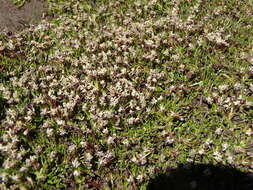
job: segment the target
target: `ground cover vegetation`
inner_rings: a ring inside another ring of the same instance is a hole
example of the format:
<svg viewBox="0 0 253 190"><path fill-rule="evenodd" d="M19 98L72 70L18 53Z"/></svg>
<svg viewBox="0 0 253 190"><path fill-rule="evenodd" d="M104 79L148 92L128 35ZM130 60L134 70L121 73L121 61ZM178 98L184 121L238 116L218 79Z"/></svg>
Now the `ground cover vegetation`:
<svg viewBox="0 0 253 190"><path fill-rule="evenodd" d="M23 31L12 35L2 32L0 38L0 170L1 189L146 189L149 180L169 168L175 167L180 163L188 162L221 164L234 166L243 171L252 171L253 167L252 161L253 91L253 12L252 1L184 0L119 0L115 1L97 0L95 5L89 1L73 0L64 1L58 0L50 0L48 5L50 20L43 19L38 26L31 26Z"/></svg>

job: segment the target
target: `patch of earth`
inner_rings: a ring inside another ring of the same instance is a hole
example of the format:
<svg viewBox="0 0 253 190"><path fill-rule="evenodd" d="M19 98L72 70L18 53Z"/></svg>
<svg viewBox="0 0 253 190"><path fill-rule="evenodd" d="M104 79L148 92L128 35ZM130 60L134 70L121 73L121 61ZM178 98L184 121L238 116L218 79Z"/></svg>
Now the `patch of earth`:
<svg viewBox="0 0 253 190"><path fill-rule="evenodd" d="M0 0L0 33L5 30L12 33L18 32L22 30L26 27L32 24L34 25L39 23L42 18L44 13L46 13L48 7L46 1L42 0L30 0L26 2L23 6L19 8L15 5L13 4L12 0Z"/></svg>

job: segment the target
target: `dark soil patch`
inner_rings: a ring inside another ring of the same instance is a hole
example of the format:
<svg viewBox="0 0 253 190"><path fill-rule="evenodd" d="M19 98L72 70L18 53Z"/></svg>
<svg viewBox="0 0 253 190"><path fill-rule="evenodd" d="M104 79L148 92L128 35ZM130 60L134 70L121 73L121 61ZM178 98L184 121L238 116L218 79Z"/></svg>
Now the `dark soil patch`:
<svg viewBox="0 0 253 190"><path fill-rule="evenodd" d="M37 24L42 19L43 13L45 13L47 9L47 5L45 0L30 0L25 3L25 5L20 8L19 8L13 4L12 0L0 0L0 33L5 29L9 32L14 33L22 30L30 24Z"/></svg>

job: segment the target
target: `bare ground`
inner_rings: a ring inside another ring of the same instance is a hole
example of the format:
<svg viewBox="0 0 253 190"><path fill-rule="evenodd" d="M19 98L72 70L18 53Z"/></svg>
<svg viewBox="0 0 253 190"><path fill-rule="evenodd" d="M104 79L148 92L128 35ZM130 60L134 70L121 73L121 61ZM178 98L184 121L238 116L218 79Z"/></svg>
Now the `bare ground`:
<svg viewBox="0 0 253 190"><path fill-rule="evenodd" d="M12 3L12 0L0 0L0 32L1 32L5 29L9 32L14 33L18 31L20 31L30 24L36 24L42 19L43 13L45 13L47 9L46 1L36 0L31 0L26 3L23 7L19 8Z"/></svg>

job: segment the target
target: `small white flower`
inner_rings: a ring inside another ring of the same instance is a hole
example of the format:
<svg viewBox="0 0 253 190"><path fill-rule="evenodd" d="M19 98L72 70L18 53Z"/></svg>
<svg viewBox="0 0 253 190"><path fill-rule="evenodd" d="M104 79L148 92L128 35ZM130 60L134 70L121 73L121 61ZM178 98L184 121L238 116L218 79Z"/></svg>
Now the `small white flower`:
<svg viewBox="0 0 253 190"><path fill-rule="evenodd" d="M196 150L195 149L191 149L189 153L190 158L191 157L195 157L196 153Z"/></svg>
<svg viewBox="0 0 253 190"><path fill-rule="evenodd" d="M231 152L227 152L226 154L228 163L232 164L234 162L234 158L232 153Z"/></svg>
<svg viewBox="0 0 253 190"><path fill-rule="evenodd" d="M223 130L222 128L217 128L215 132L215 134L220 135L221 135L221 134Z"/></svg>
<svg viewBox="0 0 253 190"><path fill-rule="evenodd" d="M161 105L160 107L160 111L163 112L166 110L165 106Z"/></svg>
<svg viewBox="0 0 253 190"><path fill-rule="evenodd" d="M164 154L160 154L162 155L159 157L159 160L161 163L165 161L166 156Z"/></svg>
<svg viewBox="0 0 253 190"><path fill-rule="evenodd" d="M15 164L15 162L9 158L8 158L4 161L3 166L6 170L7 169L12 168Z"/></svg>
<svg viewBox="0 0 253 190"><path fill-rule="evenodd" d="M47 128L46 133L48 137L51 137L53 134L53 129L51 128Z"/></svg>
<svg viewBox="0 0 253 190"><path fill-rule="evenodd" d="M167 49L162 53L167 56L169 55L169 50Z"/></svg>
<svg viewBox="0 0 253 190"><path fill-rule="evenodd" d="M242 86L238 81L234 86L235 90L240 90Z"/></svg>
<svg viewBox="0 0 253 190"><path fill-rule="evenodd" d="M224 91L228 90L228 88L229 86L225 84L223 85L221 85L217 88L219 88L220 92L224 92Z"/></svg>
<svg viewBox="0 0 253 190"><path fill-rule="evenodd" d="M80 163L76 157L72 162L72 164L74 168L78 168L80 165Z"/></svg>
<svg viewBox="0 0 253 190"><path fill-rule="evenodd" d="M165 142L169 145L173 144L175 140L172 138L171 137L167 137Z"/></svg>
<svg viewBox="0 0 253 190"><path fill-rule="evenodd" d="M137 163L138 161L136 157L134 156L131 160L132 162Z"/></svg>
<svg viewBox="0 0 253 190"><path fill-rule="evenodd" d="M211 145L213 141L212 140L208 138L205 143L205 144L209 146L210 145Z"/></svg>
<svg viewBox="0 0 253 190"><path fill-rule="evenodd" d="M29 169L25 166L22 166L19 171L21 172L25 172Z"/></svg>
<svg viewBox="0 0 253 190"><path fill-rule="evenodd" d="M110 133L109 132L107 128L105 128L104 130L103 128L103 133L106 134Z"/></svg>
<svg viewBox="0 0 253 190"><path fill-rule="evenodd" d="M86 160L86 161L90 162L93 158L93 157L89 152L85 154Z"/></svg>
<svg viewBox="0 0 253 190"><path fill-rule="evenodd" d="M25 165L26 167L30 167L32 163L30 159L27 158L25 161Z"/></svg>
<svg viewBox="0 0 253 190"><path fill-rule="evenodd" d="M134 180L133 176L128 176L130 177L126 180L130 183L134 182Z"/></svg>
<svg viewBox="0 0 253 190"><path fill-rule="evenodd" d="M232 164L234 162L234 158L232 156L228 156L227 159L228 163Z"/></svg>
<svg viewBox="0 0 253 190"><path fill-rule="evenodd" d="M125 139L121 142L126 146L130 145L129 144L129 143L128 139Z"/></svg>
<svg viewBox="0 0 253 190"><path fill-rule="evenodd" d="M177 62L178 60L179 62L180 56L178 55L172 55L172 57L171 58L175 61Z"/></svg>
<svg viewBox="0 0 253 190"><path fill-rule="evenodd" d="M50 114L53 116L55 116L57 112L57 109L53 108L50 110Z"/></svg>
<svg viewBox="0 0 253 190"><path fill-rule="evenodd" d="M213 102L213 98L209 97L207 97L206 100L208 104L212 104Z"/></svg>
<svg viewBox="0 0 253 190"><path fill-rule="evenodd" d="M48 128L50 125L49 121L47 120L43 123L42 128Z"/></svg>
<svg viewBox="0 0 253 190"><path fill-rule="evenodd" d="M214 151L213 155L216 157L214 157L217 161L221 161L222 159L222 154L221 156L220 152L216 151Z"/></svg>
<svg viewBox="0 0 253 190"><path fill-rule="evenodd" d="M237 101L235 101L233 102L235 106L237 106L241 104L241 101L239 100Z"/></svg>
<svg viewBox="0 0 253 190"><path fill-rule="evenodd" d="M73 172L73 175L77 177L80 176L80 171L76 170Z"/></svg>
<svg viewBox="0 0 253 190"><path fill-rule="evenodd" d="M107 144L109 145L114 144L114 141L115 137L110 137L112 136L108 137Z"/></svg>
<svg viewBox="0 0 253 190"><path fill-rule="evenodd" d="M33 118L29 115L23 118L27 121L31 121L32 119Z"/></svg>
<svg viewBox="0 0 253 190"><path fill-rule="evenodd" d="M62 136L66 134L67 133L65 129L61 128L59 130L59 134Z"/></svg>
<svg viewBox="0 0 253 190"><path fill-rule="evenodd" d="M222 151L226 151L228 147L228 145L229 144L225 143L223 144L222 145Z"/></svg>
<svg viewBox="0 0 253 190"><path fill-rule="evenodd" d="M144 176L140 174L141 175L139 175L135 178L140 182L142 182L144 178Z"/></svg>
<svg viewBox="0 0 253 190"><path fill-rule="evenodd" d="M247 137L248 136L252 136L253 134L252 130L249 128L246 132Z"/></svg>
<svg viewBox="0 0 253 190"><path fill-rule="evenodd" d="M8 45L7 43L7 47L11 50L15 49L14 48L14 45L12 40L9 40Z"/></svg>
<svg viewBox="0 0 253 190"><path fill-rule="evenodd" d="M199 155L203 155L205 152L205 150L203 148L198 151Z"/></svg>
<svg viewBox="0 0 253 190"><path fill-rule="evenodd" d="M128 119L128 124L130 125L134 124L135 119L132 117Z"/></svg>
<svg viewBox="0 0 253 190"><path fill-rule="evenodd" d="M60 119L57 119L56 122L59 126L60 124L60 126L65 124L65 121Z"/></svg>
<svg viewBox="0 0 253 190"><path fill-rule="evenodd" d="M46 115L48 112L47 108L43 108L41 111L42 116L43 115Z"/></svg>
<svg viewBox="0 0 253 190"><path fill-rule="evenodd" d="M76 149L76 145L74 144L73 144L68 147L68 151L71 153Z"/></svg>
<svg viewBox="0 0 253 190"><path fill-rule="evenodd" d="M51 159L55 159L55 158L57 154L57 152L56 151L52 151L49 156Z"/></svg>

